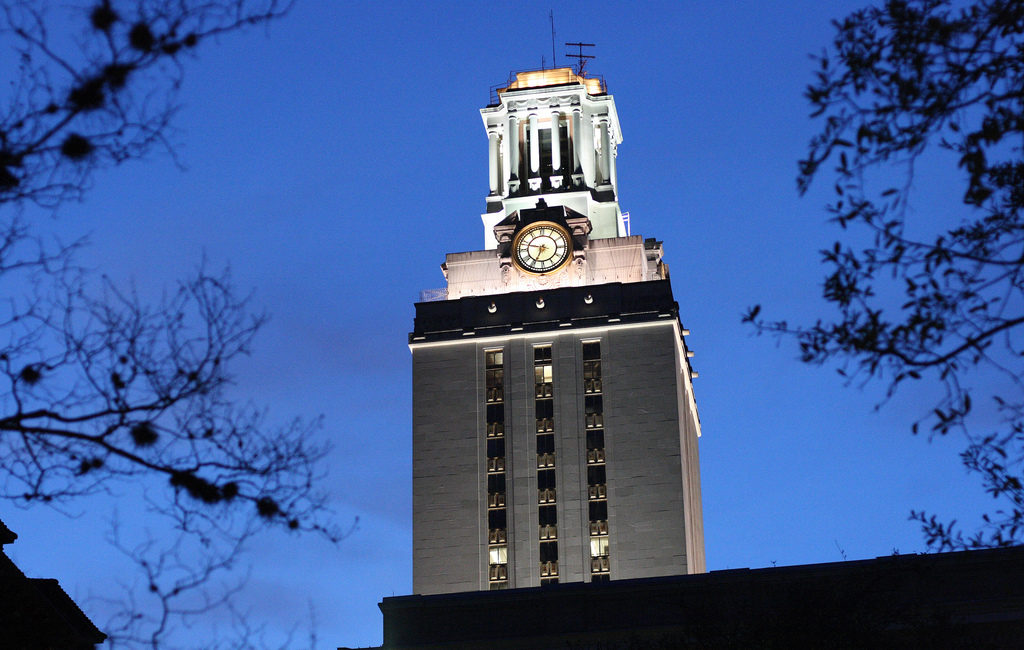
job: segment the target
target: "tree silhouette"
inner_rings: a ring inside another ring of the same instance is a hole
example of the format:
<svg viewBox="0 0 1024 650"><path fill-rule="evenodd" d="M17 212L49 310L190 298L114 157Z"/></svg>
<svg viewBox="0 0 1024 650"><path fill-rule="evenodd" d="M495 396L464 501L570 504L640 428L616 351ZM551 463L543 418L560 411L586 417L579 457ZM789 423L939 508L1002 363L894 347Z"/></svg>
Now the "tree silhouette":
<svg viewBox="0 0 1024 650"><path fill-rule="evenodd" d="M0 3L0 31L16 56L5 58L10 78L0 110L0 279L7 289L0 302L0 496L19 505L60 504L133 486L145 486L149 508L167 517L179 534L167 543L134 545L119 538L114 542L138 563L147 577L143 590L160 598L153 617L129 611L116 625L126 638L155 646L169 626L168 616L200 613L195 596L217 572L227 570L245 539L266 525L337 535L323 524L323 498L315 488L326 449L316 442L317 421L268 426L260 409L235 403L228 397L232 361L248 354L264 316L252 313L233 288L228 272L212 273L203 264L158 304L148 305L107 277L97 278L75 265L75 252L83 243L53 244L20 215L27 204L51 208L83 197L96 170L142 157L157 146L172 152L168 139L185 64L212 37L280 18L291 6L278 0L97 0L76 6L12 0ZM230 588L201 602L210 607L231 595Z"/></svg>
<svg viewBox="0 0 1024 650"><path fill-rule="evenodd" d="M1024 542L1024 387L1021 361L1024 354L1024 160L1021 139L1024 134L1024 4L1011 0L983 0L964 6L941 0L890 0L882 6L863 9L836 23L837 32L830 51L819 58L820 68L806 95L823 126L799 166L798 187L803 194L830 162L836 198L827 211L848 236L822 253L828 270L823 294L838 316L803 327L763 320L757 305L744 316L760 330L795 336L803 362L819 364L838 361L842 373L885 382L891 399L903 382L933 382L942 387L941 397L913 425L913 431L926 430L941 435L956 430L968 437L963 463L982 477L985 489L999 500L996 511L986 515L981 530L964 533L953 521L945 523L924 512L913 512L931 545L941 549L1008 545ZM916 219L911 207L915 165L927 154L929 163L956 166L963 178L962 204Z"/></svg>

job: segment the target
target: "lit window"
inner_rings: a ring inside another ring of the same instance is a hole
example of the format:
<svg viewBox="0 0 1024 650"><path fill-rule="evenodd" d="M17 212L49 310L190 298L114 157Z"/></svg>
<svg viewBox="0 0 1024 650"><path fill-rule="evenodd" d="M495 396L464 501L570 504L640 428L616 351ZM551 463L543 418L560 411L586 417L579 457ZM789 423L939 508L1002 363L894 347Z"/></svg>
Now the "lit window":
<svg viewBox="0 0 1024 650"><path fill-rule="evenodd" d="M490 564L494 565L499 564L507 564L507 545L503 544L489 547Z"/></svg>
<svg viewBox="0 0 1024 650"><path fill-rule="evenodd" d="M590 538L591 553L591 557L601 557L608 556L608 535L602 535L600 536L594 536Z"/></svg>

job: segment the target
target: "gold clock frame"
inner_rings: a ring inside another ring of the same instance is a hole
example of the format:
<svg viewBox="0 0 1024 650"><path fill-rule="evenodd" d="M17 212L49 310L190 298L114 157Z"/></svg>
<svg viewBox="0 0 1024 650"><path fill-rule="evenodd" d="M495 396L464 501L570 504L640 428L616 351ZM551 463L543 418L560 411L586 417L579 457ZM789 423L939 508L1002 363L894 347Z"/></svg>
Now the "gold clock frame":
<svg viewBox="0 0 1024 650"><path fill-rule="evenodd" d="M543 220L531 223L524 227L520 232L516 234L512 242L511 257L517 268L526 273L539 276L549 275L563 269L572 257L573 243L570 231L565 227L555 222ZM567 249L563 260L549 269L539 270L532 269L525 265L519 256L519 246L523 238L537 229L546 227L559 232L564 237Z"/></svg>

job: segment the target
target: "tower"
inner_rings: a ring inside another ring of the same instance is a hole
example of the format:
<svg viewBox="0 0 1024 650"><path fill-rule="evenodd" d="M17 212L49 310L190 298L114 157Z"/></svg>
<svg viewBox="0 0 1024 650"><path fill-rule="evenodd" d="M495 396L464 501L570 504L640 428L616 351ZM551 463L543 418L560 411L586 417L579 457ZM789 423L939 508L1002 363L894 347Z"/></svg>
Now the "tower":
<svg viewBox="0 0 1024 650"><path fill-rule="evenodd" d="M614 101L601 80L562 68L517 73L481 112L488 139L489 193L485 201L483 250L448 254L442 266L448 289L418 304L409 343L413 359L413 481L414 593L429 594L536 586L558 582L587 582L704 572L704 551L697 442L700 431L688 352L660 241L631 235L619 206L615 157L622 138Z"/></svg>

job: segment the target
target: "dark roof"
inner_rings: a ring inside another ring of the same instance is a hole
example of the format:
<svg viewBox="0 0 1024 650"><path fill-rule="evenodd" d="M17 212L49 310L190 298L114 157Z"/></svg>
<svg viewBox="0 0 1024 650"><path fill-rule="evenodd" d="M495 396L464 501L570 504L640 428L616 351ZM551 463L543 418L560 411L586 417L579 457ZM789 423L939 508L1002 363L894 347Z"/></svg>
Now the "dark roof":
<svg viewBox="0 0 1024 650"><path fill-rule="evenodd" d="M1024 633L1024 547L1010 548L927 555L893 556L861 561L721 571L702 574L592 583L575 583L498 591L384 598L384 648L543 648L814 647L1017 647Z"/></svg>
<svg viewBox="0 0 1024 650"><path fill-rule="evenodd" d="M0 548L4 545L13 543L18 538L17 534L12 531L0 520Z"/></svg>
<svg viewBox="0 0 1024 650"><path fill-rule="evenodd" d="M56 579L28 578L4 552L0 551L0 646L7 648L19 648L90 649L106 640L106 635L97 628L60 586ZM8 544L17 536L0 522L0 539L9 539Z"/></svg>

